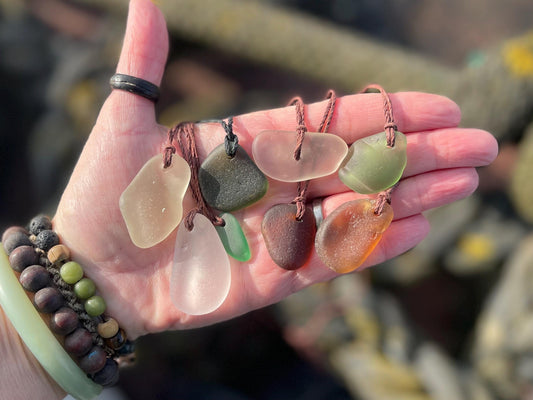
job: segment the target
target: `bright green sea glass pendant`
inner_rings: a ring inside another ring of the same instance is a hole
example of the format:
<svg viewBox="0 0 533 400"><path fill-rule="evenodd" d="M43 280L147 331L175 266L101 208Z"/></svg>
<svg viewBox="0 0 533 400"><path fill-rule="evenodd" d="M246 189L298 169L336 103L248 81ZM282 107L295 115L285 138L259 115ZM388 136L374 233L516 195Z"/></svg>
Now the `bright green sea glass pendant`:
<svg viewBox="0 0 533 400"><path fill-rule="evenodd" d="M228 255L239 261L244 262L249 261L251 257L251 252L247 240L237 219L231 213L224 213L219 216L225 221L225 226L215 226L217 232Z"/></svg>
<svg viewBox="0 0 533 400"><path fill-rule="evenodd" d="M389 188L398 182L401 177L407 163L406 149L407 143L405 135L400 132L395 133L396 138L394 147L387 147L386 132L382 132L377 134L360 139L353 143L349 149L348 154L342 163L338 173L340 178L343 183L356 192L363 194L377 193Z"/></svg>
<svg viewBox="0 0 533 400"><path fill-rule="evenodd" d="M268 181L265 176L258 168L242 147L238 146L235 154L232 158L226 154L224 143L214 149L208 156L202 164L198 173L200 189L205 200L209 206L221 211L229 212L241 209L250 205L262 198L265 194L268 188Z"/></svg>

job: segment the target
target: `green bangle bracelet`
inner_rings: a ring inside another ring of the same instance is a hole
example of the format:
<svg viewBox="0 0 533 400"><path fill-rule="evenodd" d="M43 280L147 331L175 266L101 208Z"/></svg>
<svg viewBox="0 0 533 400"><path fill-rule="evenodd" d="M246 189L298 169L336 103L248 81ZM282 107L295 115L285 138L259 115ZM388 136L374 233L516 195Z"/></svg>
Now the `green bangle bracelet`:
<svg viewBox="0 0 533 400"><path fill-rule="evenodd" d="M0 305L22 339L26 345L51 377L69 394L79 400L90 400L97 396L102 390L102 386L96 384L90 379L85 374L72 359L57 340L32 304L13 272L3 247L0 242Z"/></svg>

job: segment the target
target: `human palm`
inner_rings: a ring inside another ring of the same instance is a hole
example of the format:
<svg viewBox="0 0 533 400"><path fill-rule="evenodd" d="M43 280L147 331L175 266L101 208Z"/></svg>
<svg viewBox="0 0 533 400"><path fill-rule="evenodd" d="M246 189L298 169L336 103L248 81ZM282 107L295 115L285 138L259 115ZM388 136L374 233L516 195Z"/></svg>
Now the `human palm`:
<svg viewBox="0 0 533 400"><path fill-rule="evenodd" d="M63 195L54 220L55 228L73 253L73 257L85 266L86 274L92 278L108 303L109 314L116 317L131 337L164 330L198 327L227 319L275 302L308 285L333 278L336 274L323 265L315 253L304 267L295 271L285 271L273 263L265 247L261 233L261 218L272 205L290 202L296 195L296 185L272 181L265 197L252 206L234 214L241 222L252 251L252 258L247 264L231 260L232 282L229 296L219 309L204 316L192 316L181 313L170 301L169 286L176 232L159 244L149 249L138 249L131 241L118 206L120 195L145 162L166 147L166 128L157 124L153 105L150 101L125 92L114 91L105 103ZM408 138L408 163L402 179L392 198L395 219L363 267L368 267L397 255L416 245L428 233L428 224L421 212L457 200L471 194L478 185L475 167L489 164L497 154L497 146L493 137L485 131L457 128L461 113L456 105L444 97L419 93L400 93L391 95L397 126ZM148 0L132 0L126 35L117 71L160 84L168 48L166 28L163 17L155 5ZM340 136L349 144L357 139L383 130L384 120L381 95L363 94L339 98L329 131ZM271 129L290 130L295 128L295 108L283 108L235 116L234 131L239 136L239 144L250 154L253 137L262 130ZM343 185L335 175L311 181L307 198L324 197L323 210L325 217L342 203L360 197ZM208 123L197 126L196 138L200 159L204 159L212 149L223 141L224 131L218 124ZM316 131L325 108L324 101L306 107L306 122L310 131ZM189 194L184 207L191 208L192 202Z"/></svg>

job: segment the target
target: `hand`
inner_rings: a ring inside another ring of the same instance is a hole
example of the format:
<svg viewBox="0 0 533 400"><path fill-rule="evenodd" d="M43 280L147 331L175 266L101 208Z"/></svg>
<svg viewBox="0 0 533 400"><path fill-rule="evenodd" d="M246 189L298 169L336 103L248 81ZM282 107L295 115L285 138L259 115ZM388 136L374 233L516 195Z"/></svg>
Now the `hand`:
<svg viewBox="0 0 533 400"><path fill-rule="evenodd" d="M84 266L87 275L94 280L107 303L109 314L118 320L132 338L151 332L196 327L228 319L278 301L294 292L314 283L334 278L336 274L323 265L315 253L307 265L296 271L284 271L272 262L265 248L260 230L262 216L272 205L289 202L296 196L296 185L271 181L268 193L260 202L234 214L242 223L253 254L252 261L243 264L232 260L232 284L229 296L221 307L213 313L202 316L184 315L171 304L169 293L169 285L176 232L152 249L140 249L132 244L118 206L120 195L145 162L165 147L167 128L157 125L153 104L143 98L118 90L112 92L104 105L60 202L54 221L55 228L76 259ZM474 167L488 164L496 157L497 143L489 133L478 130L457 128L461 113L454 103L444 97L420 93L398 93L391 96L398 128L408 137L408 163L402 181L391 197L395 218L379 245L365 263L366 267L385 261L415 246L428 232L429 226L421 212L468 196L476 189L478 180ZM168 49L167 31L163 17L155 5L148 0L132 0L125 39L117 71L160 84ZM334 118L329 131L340 136L349 144L357 139L383 130L384 120L381 95L376 94L344 96L338 100ZM243 148L250 154L253 136L265 129L294 130L295 122L294 108L281 108L235 117L234 129ZM361 196L352 192L335 175L312 181L307 198L324 197L323 208L325 217L341 204ZM212 149L223 141L224 132L218 124L201 124L196 135L200 158L204 159ZM306 109L309 131L317 128L325 106L323 102L311 105Z"/></svg>

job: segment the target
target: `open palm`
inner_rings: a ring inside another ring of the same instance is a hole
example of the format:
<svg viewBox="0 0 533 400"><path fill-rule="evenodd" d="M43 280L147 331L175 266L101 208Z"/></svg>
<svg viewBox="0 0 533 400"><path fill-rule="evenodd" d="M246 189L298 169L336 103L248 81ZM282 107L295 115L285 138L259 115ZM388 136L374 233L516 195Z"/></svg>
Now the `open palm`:
<svg viewBox="0 0 533 400"><path fill-rule="evenodd" d="M145 99L122 91L114 91L105 103L61 200L54 220L55 228L72 252L74 258L84 265L87 275L93 279L108 304L109 314L116 317L131 337L164 330L191 328L218 322L275 302L308 285L333 278L336 274L325 267L314 253L309 263L297 271L286 271L276 266L269 257L262 238L260 228L263 215L272 205L289 202L296 196L296 185L271 181L267 195L259 202L234 214L241 222L253 254L250 262L242 263L232 260L232 282L229 296L221 307L209 315L189 316L176 309L170 301L169 286L176 231L161 243L149 249L139 249L131 242L118 206L120 195L145 162L165 147L167 129L156 123L153 104ZM468 196L478 186L475 167L489 164L497 154L497 146L493 137L485 131L457 128L461 113L456 105L444 97L419 93L399 93L391 96L399 130L408 135L408 162L403 178L392 199L395 219L364 266L370 266L395 256L416 245L428 232L429 226L421 212ZM150 0L132 0L124 44L117 71L142 78L157 84L161 81L168 49L166 25L160 12ZM329 132L340 135L347 143L382 130L384 122L381 96L374 93L339 98ZM282 108L235 117L234 130L242 147L250 154L253 137L262 130L271 129L291 130L295 128L295 108ZM313 181L308 191L308 198L324 197L323 208L325 217L340 204L361 196L352 192L334 175ZM224 133L219 124L200 124L196 136L200 159L204 159L212 149L223 141ZM307 125L311 132L318 127L325 105L322 101L306 108Z"/></svg>

